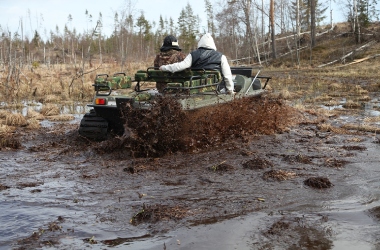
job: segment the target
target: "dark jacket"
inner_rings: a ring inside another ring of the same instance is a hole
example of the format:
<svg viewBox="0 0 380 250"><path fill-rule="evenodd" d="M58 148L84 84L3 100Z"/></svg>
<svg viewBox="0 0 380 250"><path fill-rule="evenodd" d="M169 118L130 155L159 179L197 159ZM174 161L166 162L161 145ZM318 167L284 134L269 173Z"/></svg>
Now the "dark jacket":
<svg viewBox="0 0 380 250"><path fill-rule="evenodd" d="M209 49L201 47L196 50L191 52L192 60L192 68L203 69L210 69L215 70L213 69L220 70L221 68L221 63L222 53L219 52L212 49Z"/></svg>

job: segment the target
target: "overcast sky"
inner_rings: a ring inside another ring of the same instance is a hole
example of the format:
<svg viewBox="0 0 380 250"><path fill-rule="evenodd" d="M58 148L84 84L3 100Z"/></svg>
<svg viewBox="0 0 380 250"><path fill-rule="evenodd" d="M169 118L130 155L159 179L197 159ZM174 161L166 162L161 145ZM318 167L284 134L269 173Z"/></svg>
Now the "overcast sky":
<svg viewBox="0 0 380 250"><path fill-rule="evenodd" d="M0 10L1 8L0 22L1 28L6 31L16 32L19 28L20 19L22 19L24 27L24 34L29 35L35 31L33 30L38 30L41 36L44 37L44 29L49 37L50 30L54 31L57 24L62 33L65 24L68 24L68 17L70 13L72 17L72 26L76 28L77 32L82 33L84 30L94 28L100 12L102 13L103 25L103 32L107 35L111 34L114 21L114 13L124 9L129 1L121 0L26 0L0 0ZM145 18L149 21L158 23L160 15L165 19L173 18L174 22L177 22L181 10L189 3L193 9L194 13L198 15L204 21L206 21L206 15L204 11L204 0L131 0L133 10L136 16L140 16L141 11L144 11ZM85 13L87 9L92 16L92 24L87 22Z"/></svg>
<svg viewBox="0 0 380 250"><path fill-rule="evenodd" d="M103 21L103 32L107 37L111 34L114 21L114 12L126 9L126 4L130 1L122 0L0 0L0 7L1 11L0 18L0 24L3 31L9 31L13 34L17 31L21 35L20 21L22 19L24 34L29 37L33 35L35 30L39 32L41 37L44 39L50 36L50 31L55 31L55 27L58 26L61 33L66 23L70 29L74 28L81 33L86 30L94 28L101 12ZM141 11L144 11L145 18L149 21L158 23L160 15L161 14L164 19L172 17L175 23L178 21L180 11L186 7L189 2L195 13L201 18L202 22L201 26L205 26L207 20L204 8L204 0L131 0L132 6L135 16L139 16ZM86 22L86 9L92 16L93 23ZM69 13L72 17L72 28L68 23L68 19ZM336 16L334 21L339 22L343 21L343 17ZM334 16L339 15L340 10L336 8ZM329 9L326 13L329 23L330 17ZM214 5L217 1L215 0L209 0Z"/></svg>

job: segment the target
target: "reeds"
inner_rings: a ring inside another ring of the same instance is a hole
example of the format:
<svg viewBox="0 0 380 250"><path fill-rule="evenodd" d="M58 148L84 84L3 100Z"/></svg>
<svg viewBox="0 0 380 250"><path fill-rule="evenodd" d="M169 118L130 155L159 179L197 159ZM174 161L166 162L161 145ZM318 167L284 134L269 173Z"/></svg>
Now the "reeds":
<svg viewBox="0 0 380 250"><path fill-rule="evenodd" d="M5 119L6 116L9 112L10 111L2 110L0 108L0 119Z"/></svg>
<svg viewBox="0 0 380 250"><path fill-rule="evenodd" d="M33 109L32 108L28 108L26 117L30 119L41 120L45 119L44 118L44 116L40 113L39 113Z"/></svg>
<svg viewBox="0 0 380 250"><path fill-rule="evenodd" d="M41 114L45 116L50 116L59 115L60 113L60 109L57 105L47 104L49 105L44 105L41 110Z"/></svg>
<svg viewBox="0 0 380 250"><path fill-rule="evenodd" d="M40 128L40 123L37 119L33 118L31 119L29 119L28 122L27 128L29 129L33 129L32 130Z"/></svg>
<svg viewBox="0 0 380 250"><path fill-rule="evenodd" d="M5 124L9 126L19 126L17 127L23 126L27 126L28 123L26 119L22 114L18 113L8 113L5 118Z"/></svg>
<svg viewBox="0 0 380 250"><path fill-rule="evenodd" d="M0 124L0 150L3 148L10 148L17 149L21 147L21 143L20 140L14 137L13 133L15 129L15 127L10 126L2 124Z"/></svg>
<svg viewBox="0 0 380 250"><path fill-rule="evenodd" d="M74 120L74 116L69 114L64 114L60 115L56 115L45 117L50 121L67 121Z"/></svg>
<svg viewBox="0 0 380 250"><path fill-rule="evenodd" d="M15 128L13 127L11 127L7 125L0 124L0 136L5 136L3 135L11 133L13 132Z"/></svg>

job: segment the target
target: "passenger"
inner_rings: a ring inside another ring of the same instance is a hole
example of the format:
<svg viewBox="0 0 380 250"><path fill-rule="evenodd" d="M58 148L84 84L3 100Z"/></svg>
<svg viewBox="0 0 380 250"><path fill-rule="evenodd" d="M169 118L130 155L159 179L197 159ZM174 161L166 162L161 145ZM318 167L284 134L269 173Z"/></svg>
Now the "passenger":
<svg viewBox="0 0 380 250"><path fill-rule="evenodd" d="M169 35L165 37L162 47L160 49L160 53L156 55L156 57L154 61L154 67L159 67L163 65L170 64L177 62L183 61L186 56L187 55L182 52L181 53L181 49L178 44L177 38L171 35ZM159 92L163 92L163 90L166 86L166 82L156 82L156 87Z"/></svg>
<svg viewBox="0 0 380 250"><path fill-rule="evenodd" d="M221 70L223 81L219 88L221 93L234 94L234 83L233 83L231 70L226 57L221 53L216 51L216 47L214 41L212 37L209 33L204 34L198 42L198 48L190 53L186 57L183 61L167 65L160 66L160 70L165 71L169 71L173 73L179 71L181 71L187 68L208 69L215 70Z"/></svg>

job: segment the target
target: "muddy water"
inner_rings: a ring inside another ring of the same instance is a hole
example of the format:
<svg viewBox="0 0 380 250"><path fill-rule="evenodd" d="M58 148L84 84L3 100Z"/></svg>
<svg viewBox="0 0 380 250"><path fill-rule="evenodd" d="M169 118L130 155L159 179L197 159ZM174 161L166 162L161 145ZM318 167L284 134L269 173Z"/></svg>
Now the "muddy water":
<svg viewBox="0 0 380 250"><path fill-rule="evenodd" d="M323 203L323 208L322 212L327 215L330 219L329 225L333 230L336 239L335 246L340 249L379 249L380 245L380 226L379 222L380 192L380 157L378 153L380 148L379 144L374 145L370 141L370 145L364 144L367 149L363 152L357 155L355 161L348 165L350 169L350 173L336 178L336 183L344 183L344 185L335 185L339 195L336 200Z"/></svg>
<svg viewBox="0 0 380 250"><path fill-rule="evenodd" d="M280 121L275 123L248 125L247 131L240 127L236 128L236 133L225 138L222 133L210 130L210 121L200 120L206 128L206 134L214 133L214 137L208 138L191 126L186 129L198 137L192 147L178 147L189 140L179 140L169 155L150 147L139 147L135 152L148 154L148 157L132 157L130 150L132 144L124 142L123 147L111 147L109 142L93 143L78 137L76 124L64 123L46 127L38 131L18 131L24 147L19 150L1 150L0 203L0 249L172 249L380 249L380 206L379 141L375 134L355 131L339 134L318 130L319 118L309 114L305 117L289 113L287 123L280 119L273 119L276 110L285 111L269 101L266 111L275 111L266 121ZM326 176L334 186L321 189L305 185L306 178ZM346 114L329 121L334 124L341 124L352 118L364 120L364 116L350 116ZM214 122L229 124L228 119L220 120L220 111L215 110ZM264 130L252 137L252 130L266 126L271 131L266 134ZM112 153L103 153L105 147L112 149ZM236 136L238 129L244 136ZM241 121L251 118L247 115ZM155 141L152 135L150 144ZM219 131L225 129L218 125ZM137 138L144 145L144 140Z"/></svg>

